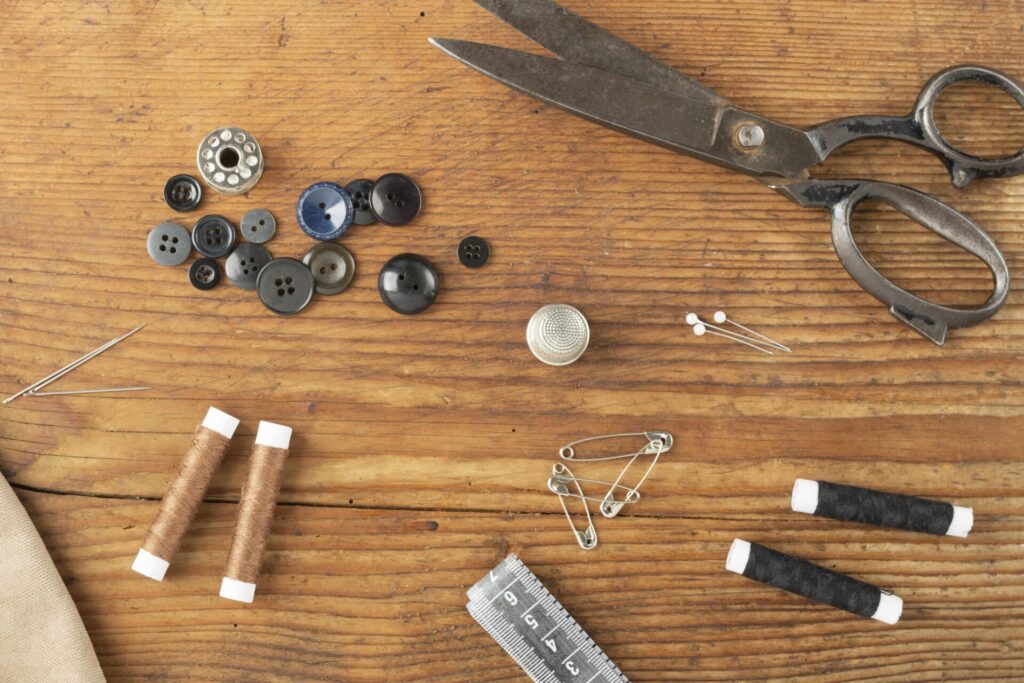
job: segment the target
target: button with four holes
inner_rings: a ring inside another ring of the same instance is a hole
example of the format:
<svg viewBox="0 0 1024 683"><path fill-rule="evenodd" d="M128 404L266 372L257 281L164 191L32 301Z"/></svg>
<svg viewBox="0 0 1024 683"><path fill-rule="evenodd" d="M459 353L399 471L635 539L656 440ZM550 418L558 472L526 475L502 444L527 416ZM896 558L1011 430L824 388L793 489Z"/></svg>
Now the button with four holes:
<svg viewBox="0 0 1024 683"><path fill-rule="evenodd" d="M150 256L159 265L174 266L181 264L187 259L191 252L192 245L188 231L178 223L170 222L164 222L153 228L148 235L147 244L147 249Z"/></svg>
<svg viewBox="0 0 1024 683"><path fill-rule="evenodd" d="M483 266L487 261L489 257L489 245L484 239L474 236L470 236L463 239L460 243L458 249L458 256L461 263L466 267L475 269Z"/></svg>
<svg viewBox="0 0 1024 683"><path fill-rule="evenodd" d="M354 207L354 223L358 225L369 225L375 223L377 219L372 210L370 204L370 198L374 183L367 179L359 179L351 182L345 187L351 197Z"/></svg>
<svg viewBox="0 0 1024 683"><path fill-rule="evenodd" d="M240 232L243 239L256 244L263 244L270 240L276 232L276 218L266 209L259 208L248 211L243 217L240 224Z"/></svg>
<svg viewBox="0 0 1024 683"><path fill-rule="evenodd" d="M315 246L304 255L302 262L308 266L312 273L315 283L315 290L318 294L329 295L337 294L345 290L352 281L355 271L355 261L351 253L339 243L327 242Z"/></svg>
<svg viewBox="0 0 1024 683"><path fill-rule="evenodd" d="M257 244L240 244L227 258L225 268L228 279L235 285L246 290L255 290L257 286L257 277L260 270L272 260L272 256L266 248Z"/></svg>
<svg viewBox="0 0 1024 683"><path fill-rule="evenodd" d="M429 260L419 254L405 253L394 257L387 262L380 271L378 279L378 288L381 298L387 306L396 312L409 315L424 311L433 303L437 296L439 288L439 275Z"/></svg>
<svg viewBox="0 0 1024 683"><path fill-rule="evenodd" d="M197 179L187 174L179 174L170 178L165 185L163 192L164 199L168 206L176 211L183 212L191 211L199 205L202 195L201 187Z"/></svg>
<svg viewBox="0 0 1024 683"><path fill-rule="evenodd" d="M201 258L193 262L189 269L189 280L196 289L203 290L208 290L213 288L220 282L222 274L219 264L213 258Z"/></svg>
<svg viewBox="0 0 1024 683"><path fill-rule="evenodd" d="M310 186L301 194L296 207L297 220L302 230L314 239L326 241L336 239L344 234L353 222L354 210L352 199L344 188L332 182L320 182Z"/></svg>
<svg viewBox="0 0 1024 683"><path fill-rule="evenodd" d="M406 175L397 173L389 173L378 179L374 185L370 197L370 203L372 211L382 222L395 226L405 225L414 219L419 213L422 202L421 191L414 181Z"/></svg>
<svg viewBox="0 0 1024 683"><path fill-rule="evenodd" d="M312 273L306 265L292 258L279 258L271 261L260 270L257 277L257 292L262 303L271 310L282 315L289 315L300 312L310 303L315 285Z"/></svg>
<svg viewBox="0 0 1024 683"><path fill-rule="evenodd" d="M222 256L230 252L235 242L235 228L229 220L220 215L207 215L202 217L195 223L192 233L192 244L203 256L214 258Z"/></svg>

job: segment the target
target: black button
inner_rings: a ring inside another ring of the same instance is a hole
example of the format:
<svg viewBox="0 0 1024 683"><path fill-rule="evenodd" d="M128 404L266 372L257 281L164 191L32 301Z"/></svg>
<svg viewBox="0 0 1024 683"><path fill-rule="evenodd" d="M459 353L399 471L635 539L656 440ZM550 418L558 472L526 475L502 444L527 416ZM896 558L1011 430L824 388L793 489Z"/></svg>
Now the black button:
<svg viewBox="0 0 1024 683"><path fill-rule="evenodd" d="M294 314L304 309L310 303L314 289L314 280L310 269L299 261L289 258L278 258L265 265L259 272L257 279L257 292L262 303L271 310L282 315Z"/></svg>
<svg viewBox="0 0 1024 683"><path fill-rule="evenodd" d="M398 226L407 224L417 216L421 208L422 198L420 189L412 179L402 174L394 173L389 173L378 179L371 192L371 208L374 214L382 221L390 225Z"/></svg>
<svg viewBox="0 0 1024 683"><path fill-rule="evenodd" d="M221 215L208 215L200 218L193 227L192 236L193 245L203 256L214 258L222 256L230 252L235 242L235 229L232 223Z"/></svg>
<svg viewBox="0 0 1024 683"><path fill-rule="evenodd" d="M296 207L297 220L302 230L314 239L326 241L333 240L343 235L352 224L354 211L352 200L347 191L339 185L329 182L320 182L310 186L301 194Z"/></svg>
<svg viewBox="0 0 1024 683"><path fill-rule="evenodd" d="M489 257L489 245L484 239L474 236L470 236L463 239L460 243L458 249L458 256L461 263L466 267L475 269L483 266L487 261Z"/></svg>
<svg viewBox="0 0 1024 683"><path fill-rule="evenodd" d="M358 225L369 225L375 223L377 219L372 210L370 204L370 198L374 183L367 179L360 179L352 181L345 187L351 197L354 207L354 222Z"/></svg>
<svg viewBox="0 0 1024 683"><path fill-rule="evenodd" d="M185 212L193 210L199 205L202 195L201 187L197 179L187 174L180 174L170 178L165 185L163 192L164 199L170 208L180 212Z"/></svg>
<svg viewBox="0 0 1024 683"><path fill-rule="evenodd" d="M222 273L219 265L213 258L201 258L193 262L189 269L189 280L195 288L202 290L208 290L213 288L221 281Z"/></svg>
<svg viewBox="0 0 1024 683"><path fill-rule="evenodd" d="M246 290L255 290L259 271L273 259L270 253L264 246L256 244L248 244L242 243L227 258L225 268L228 279L235 285Z"/></svg>
<svg viewBox="0 0 1024 683"><path fill-rule="evenodd" d="M383 301L390 309L403 314L414 314L426 310L436 299L439 288L439 276L433 265L424 257L417 254L405 253L392 258L381 269L378 279L378 290Z"/></svg>
<svg viewBox="0 0 1024 683"><path fill-rule="evenodd" d="M329 295L335 295L345 290L352 281L355 271L355 261L351 253L343 246L334 242L327 242L316 245L304 255L302 262L309 267L316 283L315 289L318 294Z"/></svg>

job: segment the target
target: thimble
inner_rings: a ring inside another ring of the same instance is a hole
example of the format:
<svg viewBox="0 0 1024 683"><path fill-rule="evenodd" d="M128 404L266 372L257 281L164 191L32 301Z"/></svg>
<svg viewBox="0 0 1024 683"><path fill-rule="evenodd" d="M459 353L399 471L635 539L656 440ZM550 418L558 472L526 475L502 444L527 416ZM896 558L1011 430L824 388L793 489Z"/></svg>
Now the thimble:
<svg viewBox="0 0 1024 683"><path fill-rule="evenodd" d="M531 317L527 329L527 343L534 356L544 363L555 366L561 366L571 364L580 358L588 346L590 335L589 326L586 319L580 311L571 306L563 304L544 305Z"/></svg>

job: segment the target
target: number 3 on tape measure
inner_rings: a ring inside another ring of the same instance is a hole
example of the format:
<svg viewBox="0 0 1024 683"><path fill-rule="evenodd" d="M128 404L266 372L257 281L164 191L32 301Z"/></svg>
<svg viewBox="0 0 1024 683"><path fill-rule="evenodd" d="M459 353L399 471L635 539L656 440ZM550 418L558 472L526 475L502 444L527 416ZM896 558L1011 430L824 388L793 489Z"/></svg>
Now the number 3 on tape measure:
<svg viewBox="0 0 1024 683"><path fill-rule="evenodd" d="M469 600L468 611L534 681L542 683L629 683L628 680L535 576L515 555L510 555L468 591Z"/></svg>

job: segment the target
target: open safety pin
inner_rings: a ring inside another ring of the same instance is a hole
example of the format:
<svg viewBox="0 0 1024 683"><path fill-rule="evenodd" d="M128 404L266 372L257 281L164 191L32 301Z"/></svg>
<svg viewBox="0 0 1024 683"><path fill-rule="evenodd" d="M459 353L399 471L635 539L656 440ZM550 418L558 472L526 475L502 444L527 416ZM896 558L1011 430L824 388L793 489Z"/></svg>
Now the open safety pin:
<svg viewBox="0 0 1024 683"><path fill-rule="evenodd" d="M582 549L587 550L594 549L597 545L597 535L586 499L579 481L567 467L564 469L575 484L578 494L583 506L587 521L587 527L582 531L578 530L569 511L565 501L566 497L576 497L574 493L567 496L562 495L558 495L558 498L574 536L578 544Z"/></svg>

